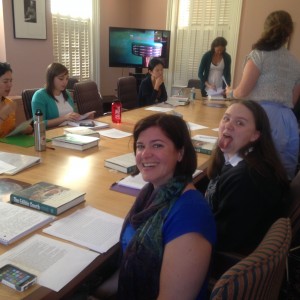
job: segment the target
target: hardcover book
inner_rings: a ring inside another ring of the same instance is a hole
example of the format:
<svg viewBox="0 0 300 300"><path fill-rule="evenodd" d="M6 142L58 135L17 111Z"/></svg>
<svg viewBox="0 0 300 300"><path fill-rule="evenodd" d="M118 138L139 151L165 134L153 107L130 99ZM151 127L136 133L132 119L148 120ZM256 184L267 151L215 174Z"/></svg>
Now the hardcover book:
<svg viewBox="0 0 300 300"><path fill-rule="evenodd" d="M82 151L90 148L98 146L100 138L99 137L95 137L76 134L69 134L57 137L56 137L52 139L52 145L55 146L61 147L78 150Z"/></svg>
<svg viewBox="0 0 300 300"><path fill-rule="evenodd" d="M79 126L80 127L77 127L65 128L64 131L65 134L76 134L80 135L91 136L100 138L100 135L98 131L92 130L92 129Z"/></svg>
<svg viewBox="0 0 300 300"><path fill-rule="evenodd" d="M54 216L50 216L42 213L22 207L14 205L10 203L0 202L0 216L1 214L0 223L0 243L6 245L10 244L24 236L36 230L53 221Z"/></svg>
<svg viewBox="0 0 300 300"><path fill-rule="evenodd" d="M19 191L13 192L10 196L10 202L15 203L22 205L32 208L54 215L58 215L71 208L79 204L85 200L85 193L73 190L68 188L53 184L45 182L39 182L34 184L29 187Z"/></svg>
<svg viewBox="0 0 300 300"><path fill-rule="evenodd" d="M106 159L104 165L109 168L114 169L121 172L126 173L130 173L134 171L136 166L136 162L135 158L134 153L128 153L126 154L120 155L115 157Z"/></svg>
<svg viewBox="0 0 300 300"><path fill-rule="evenodd" d="M204 135L196 135L192 137L192 142L194 146L195 151L201 153L207 154L211 154L211 153L215 147L217 141L217 137Z"/></svg>

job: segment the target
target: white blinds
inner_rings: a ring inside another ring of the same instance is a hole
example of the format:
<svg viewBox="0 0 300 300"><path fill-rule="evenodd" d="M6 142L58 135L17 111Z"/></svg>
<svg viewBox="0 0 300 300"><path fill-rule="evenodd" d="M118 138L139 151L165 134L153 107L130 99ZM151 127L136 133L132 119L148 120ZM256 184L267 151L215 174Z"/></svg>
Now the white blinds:
<svg viewBox="0 0 300 300"><path fill-rule="evenodd" d="M173 86L186 86L188 79L194 78L198 78L198 68L203 54L210 49L211 42L218 36L222 36L227 39L229 45L231 36L230 32L231 24L235 12L233 7L236 0L179 0L179 5L176 35L176 42L173 77Z"/></svg>
<svg viewBox="0 0 300 300"><path fill-rule="evenodd" d="M54 60L63 64L68 68L70 77L75 77L80 80L87 80L91 78L91 60L90 62L91 54L90 45L91 41L90 32L90 19L84 19L68 16L64 16L57 14L52 14L53 40L53 48Z"/></svg>

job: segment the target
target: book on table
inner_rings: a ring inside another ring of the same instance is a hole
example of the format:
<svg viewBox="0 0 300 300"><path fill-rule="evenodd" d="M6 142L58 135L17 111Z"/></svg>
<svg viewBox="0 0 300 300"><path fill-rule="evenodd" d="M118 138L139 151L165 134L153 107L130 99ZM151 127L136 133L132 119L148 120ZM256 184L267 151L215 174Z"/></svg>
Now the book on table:
<svg viewBox="0 0 300 300"><path fill-rule="evenodd" d="M14 153L0 151L0 174L13 175L19 172L36 164L40 163L40 157Z"/></svg>
<svg viewBox="0 0 300 300"><path fill-rule="evenodd" d="M71 208L85 201L85 193L57 185L46 182L39 182L19 191L13 192L10 196L10 202L15 203L42 211L54 215L58 215Z"/></svg>
<svg viewBox="0 0 300 300"><path fill-rule="evenodd" d="M80 127L76 127L66 128L64 130L64 134L75 134L87 136L92 136L100 138L100 134L99 132L86 127L78 126Z"/></svg>
<svg viewBox="0 0 300 300"><path fill-rule="evenodd" d="M192 141L195 151L201 153L207 154L211 154L216 145L217 139L217 137L205 135L196 135L192 137Z"/></svg>
<svg viewBox="0 0 300 300"><path fill-rule="evenodd" d="M82 151L93 147L97 147L99 143L100 138L98 137L88 136L76 134L66 134L68 135L59 136L52 139L52 145L55 146L78 150Z"/></svg>
<svg viewBox="0 0 300 300"><path fill-rule="evenodd" d="M124 173L130 173L134 171L136 166L136 162L134 153L127 153L125 154L106 159L105 158L104 166Z"/></svg>
<svg viewBox="0 0 300 300"><path fill-rule="evenodd" d="M10 178L0 178L0 201L5 202L9 202L10 200L10 194L17 191L21 190L27 187L31 186L31 184L29 183L14 179Z"/></svg>
<svg viewBox="0 0 300 300"><path fill-rule="evenodd" d="M0 202L0 216L1 214L0 223L0 244L8 245L27 235L32 232L40 228L54 220L55 216L50 216L41 212L4 202Z"/></svg>

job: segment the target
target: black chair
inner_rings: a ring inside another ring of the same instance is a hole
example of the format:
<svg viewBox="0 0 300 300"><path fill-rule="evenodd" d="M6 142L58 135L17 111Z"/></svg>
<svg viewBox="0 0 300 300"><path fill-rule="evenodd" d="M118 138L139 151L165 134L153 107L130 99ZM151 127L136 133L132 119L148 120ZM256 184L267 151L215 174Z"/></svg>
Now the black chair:
<svg viewBox="0 0 300 300"><path fill-rule="evenodd" d="M200 84L201 83L200 79L190 79L189 78L187 87L189 88L193 88L193 87L197 89L201 89Z"/></svg>
<svg viewBox="0 0 300 300"><path fill-rule="evenodd" d="M74 84L74 100L76 104L78 109L78 113L83 114L84 114L91 111L96 111L95 116L96 117L102 116L103 114L103 102L100 94L98 90L97 84L93 81L83 81Z"/></svg>
<svg viewBox="0 0 300 300"><path fill-rule="evenodd" d="M137 79L133 76L129 76L125 77L122 77L118 78L117 85L117 95L118 99L121 101L123 109L130 109L137 108L138 106L137 84L136 80Z"/></svg>
<svg viewBox="0 0 300 300"><path fill-rule="evenodd" d="M70 90L68 91L73 91L74 89L74 85L79 82L77 78L71 77L68 79L68 85L67 83L66 89Z"/></svg>
<svg viewBox="0 0 300 300"><path fill-rule="evenodd" d="M25 89L23 90L21 96L22 94L22 99L24 110L25 116L27 120L31 119L33 117L32 112L32 108L31 101L32 103L32 98L34 94L38 89L39 88L35 88L33 89Z"/></svg>

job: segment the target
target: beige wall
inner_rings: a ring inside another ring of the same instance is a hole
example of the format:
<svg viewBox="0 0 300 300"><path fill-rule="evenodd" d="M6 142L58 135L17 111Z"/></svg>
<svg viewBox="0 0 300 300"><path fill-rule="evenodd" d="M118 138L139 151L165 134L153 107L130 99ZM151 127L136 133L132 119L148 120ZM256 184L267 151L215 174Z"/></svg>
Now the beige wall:
<svg viewBox="0 0 300 300"><path fill-rule="evenodd" d="M0 0L0 4L3 12L0 9L0 61L9 61L12 65L14 72L14 86L11 94L16 95L21 93L22 89L43 86L46 66L53 61L52 49L51 28L50 0L46 0L47 22L47 40L43 40L15 39L13 32L13 21L11 0ZM139 27L165 29L167 9L167 0L100 0L100 29L99 33L101 38L100 43L100 73L101 81L98 85L103 95L114 94L118 77L128 75L129 69L113 68L108 68L108 26L120 26ZM300 4L300 0L244 0L242 13L238 47L236 62L236 69L234 73L235 80L234 84L239 81L242 73L242 66L244 58L260 35L265 17L273 10L284 9L290 12L295 22L296 31L291 42L291 51L300 61L300 13L299 15Z"/></svg>

